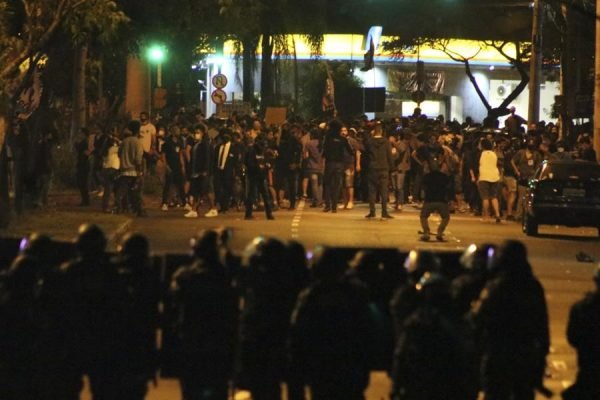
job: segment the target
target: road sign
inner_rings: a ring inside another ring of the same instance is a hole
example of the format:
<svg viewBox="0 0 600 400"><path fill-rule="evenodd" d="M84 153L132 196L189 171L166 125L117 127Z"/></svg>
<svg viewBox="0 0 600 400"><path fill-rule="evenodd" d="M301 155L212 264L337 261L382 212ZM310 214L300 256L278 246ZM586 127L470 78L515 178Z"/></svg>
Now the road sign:
<svg viewBox="0 0 600 400"><path fill-rule="evenodd" d="M216 104L222 104L227 100L227 96L226 92L221 89L217 89L212 92L211 97L212 101Z"/></svg>
<svg viewBox="0 0 600 400"><path fill-rule="evenodd" d="M215 74L212 79L212 83L215 88L220 89L224 88L227 85L228 81L227 77L223 74Z"/></svg>

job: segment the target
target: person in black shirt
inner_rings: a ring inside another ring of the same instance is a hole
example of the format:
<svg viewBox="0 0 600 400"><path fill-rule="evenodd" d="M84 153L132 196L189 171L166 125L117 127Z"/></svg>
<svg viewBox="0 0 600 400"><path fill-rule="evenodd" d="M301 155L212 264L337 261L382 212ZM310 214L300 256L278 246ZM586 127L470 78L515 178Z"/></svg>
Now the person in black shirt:
<svg viewBox="0 0 600 400"><path fill-rule="evenodd" d="M436 158L432 158L429 162L429 168L430 172L423 177L424 201L420 216L420 220L422 228L422 235L420 238L421 241L428 241L430 238L430 229L428 221L429 216L434 212L438 212L442 219L437 232L436 239L441 242L446 240L443 236L444 231L450 220L450 216L448 202L448 194L449 176L443 173L439 169L439 163Z"/></svg>
<svg viewBox="0 0 600 400"><path fill-rule="evenodd" d="M323 149L323 157L325 161L325 170L324 174L325 182L325 207L323 211L336 213L338 199L342 183L344 167L344 150L353 151L351 146L345 138L341 137L340 133L342 125L340 121L336 120L332 120L329 124L329 131L325 137Z"/></svg>
<svg viewBox="0 0 600 400"><path fill-rule="evenodd" d="M163 161L166 166L165 180L163 189L162 204L162 211L168 211L169 192L172 185L176 187L178 197L178 201L181 206L185 206L184 175L181 154L184 150L183 145L184 145L181 139L180 129L177 125L170 128L170 135L167 137L162 149Z"/></svg>
<svg viewBox="0 0 600 400"><path fill-rule="evenodd" d="M245 156L246 176L245 216L247 220L253 219L252 213L255 200L258 194L262 197L266 218L270 220L274 219L271 206L270 197L268 191L267 177L268 165L265 155L265 151L268 145L265 139L259 135L253 145L249 146Z"/></svg>
<svg viewBox="0 0 600 400"><path fill-rule="evenodd" d="M281 205L285 192L285 187L287 186L290 205L288 209L294 210L296 206L296 198L298 182L298 175L300 170L302 154L302 146L300 142L292 133L289 129L283 129L281 139L278 150L279 156L277 160L275 168L279 183L279 200Z"/></svg>

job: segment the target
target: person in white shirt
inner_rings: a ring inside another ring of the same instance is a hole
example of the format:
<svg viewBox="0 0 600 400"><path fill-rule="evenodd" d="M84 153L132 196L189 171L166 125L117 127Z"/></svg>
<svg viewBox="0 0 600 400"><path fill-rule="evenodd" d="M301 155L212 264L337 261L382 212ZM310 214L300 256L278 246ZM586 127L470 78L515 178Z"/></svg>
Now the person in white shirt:
<svg viewBox="0 0 600 400"><path fill-rule="evenodd" d="M148 166L148 161L154 159L155 149L156 136L157 132L156 127L150 122L149 117L147 112L141 112L139 117L140 119L140 129L139 138L143 148L144 152L144 174L147 170Z"/></svg>
<svg viewBox="0 0 600 400"><path fill-rule="evenodd" d="M115 133L113 132L105 144L105 149L102 150L103 156L103 167L102 171L104 191L102 199L102 212L109 213L113 211L109 206L112 194L116 199L115 187L116 189L116 181L118 177L120 166L119 150L120 142Z"/></svg>
<svg viewBox="0 0 600 400"><path fill-rule="evenodd" d="M499 208L498 193L498 189L500 178L500 174L497 163L498 163L497 156L493 149L493 145L490 140L485 138L481 140L482 151L479 162L479 174L478 187L482 202L482 214L485 221L489 214L489 207L491 202L495 216L496 223L501 223Z"/></svg>

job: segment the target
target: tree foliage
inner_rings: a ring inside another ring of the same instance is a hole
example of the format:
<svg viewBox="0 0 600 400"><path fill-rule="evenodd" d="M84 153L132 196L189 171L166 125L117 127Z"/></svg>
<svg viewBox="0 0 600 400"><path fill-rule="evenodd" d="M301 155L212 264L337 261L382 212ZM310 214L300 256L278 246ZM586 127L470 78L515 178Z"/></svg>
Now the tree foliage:
<svg viewBox="0 0 600 400"><path fill-rule="evenodd" d="M30 67L35 66L35 62L48 52L48 47L55 36L60 32L66 32L74 42L80 40L89 35L100 37L110 34L118 26L128 20L125 14L119 10L115 1L109 0L19 0L0 0L0 92L13 96L22 84L25 77L22 68L26 61L30 61Z"/></svg>

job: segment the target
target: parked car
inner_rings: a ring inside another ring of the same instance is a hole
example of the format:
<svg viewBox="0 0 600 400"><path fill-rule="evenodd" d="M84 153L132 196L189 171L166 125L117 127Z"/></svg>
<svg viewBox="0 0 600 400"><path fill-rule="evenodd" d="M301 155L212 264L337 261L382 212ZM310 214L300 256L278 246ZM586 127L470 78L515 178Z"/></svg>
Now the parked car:
<svg viewBox="0 0 600 400"><path fill-rule="evenodd" d="M523 220L523 232L529 235L537 235L539 224L564 225L571 227L590 226L598 229L598 233L600 237L600 164L585 161L565 160L549 160L543 162L530 181L527 190Z"/></svg>

